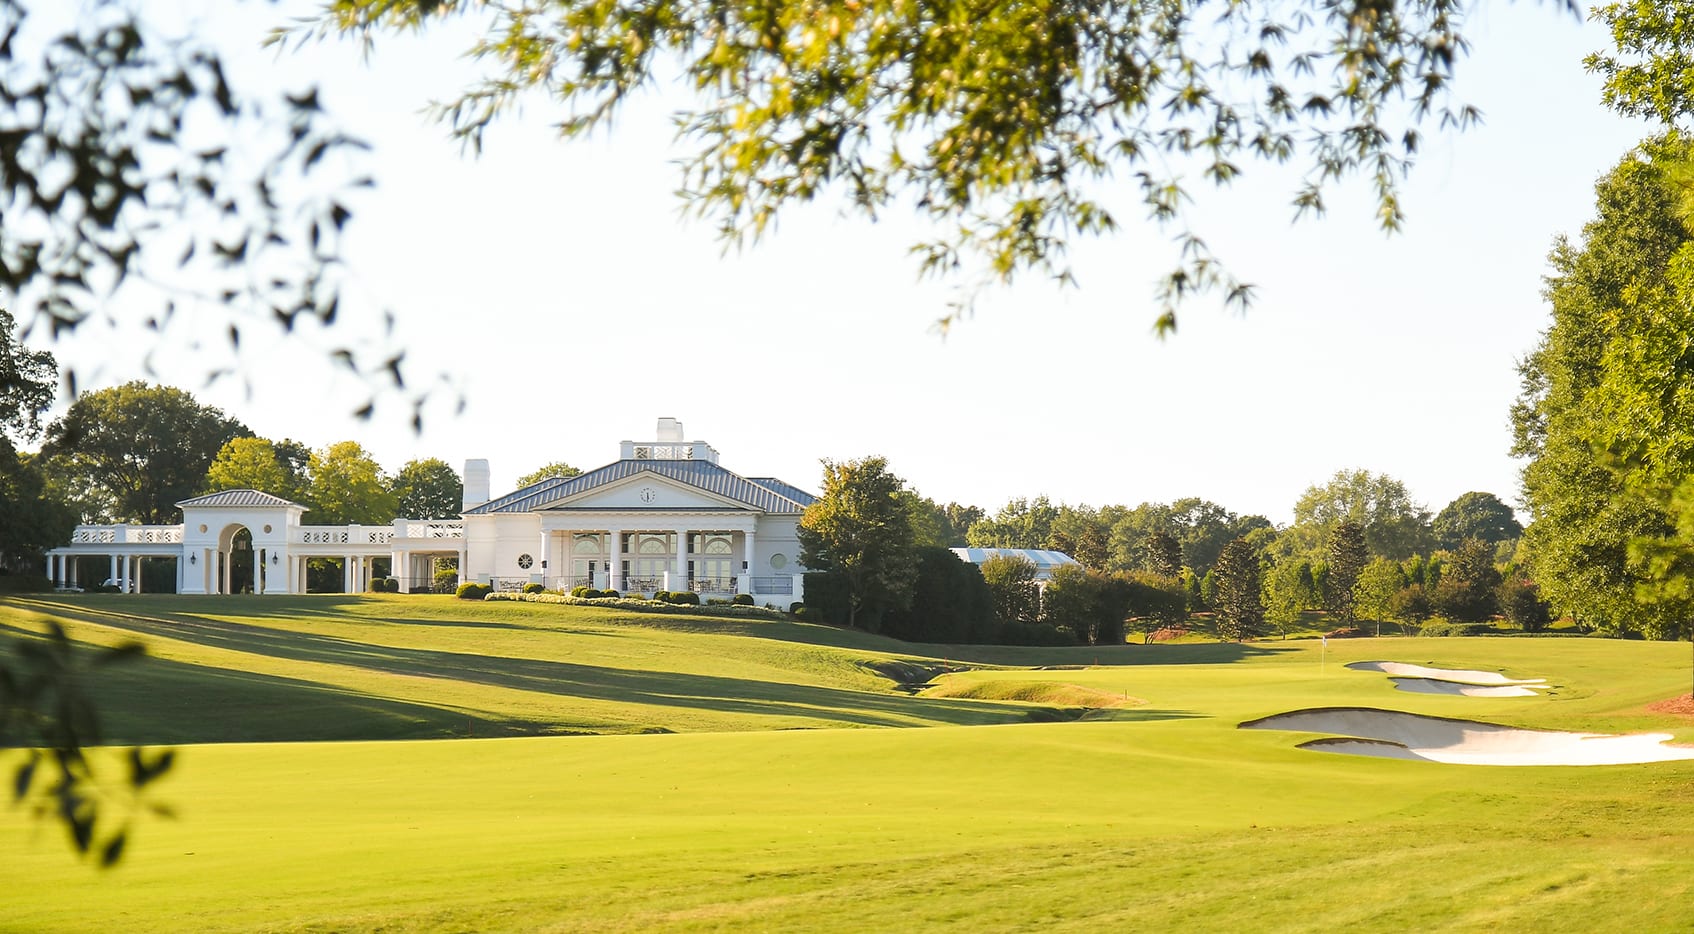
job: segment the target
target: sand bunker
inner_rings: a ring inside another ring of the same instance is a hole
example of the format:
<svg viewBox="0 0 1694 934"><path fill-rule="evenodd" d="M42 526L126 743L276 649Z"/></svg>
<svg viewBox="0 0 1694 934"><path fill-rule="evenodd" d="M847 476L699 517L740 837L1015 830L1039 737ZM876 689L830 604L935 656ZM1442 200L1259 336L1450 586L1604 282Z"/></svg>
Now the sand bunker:
<svg viewBox="0 0 1694 934"><path fill-rule="evenodd" d="M1531 730L1481 722L1434 717L1370 708L1317 708L1276 715L1240 724L1242 728L1334 734L1338 737L1301 743L1299 748L1359 755L1478 765L1606 765L1694 759L1694 747L1664 746L1671 733L1619 735Z"/></svg>
<svg viewBox="0 0 1694 934"><path fill-rule="evenodd" d="M1424 678L1394 677L1390 679L1398 690L1414 693L1464 696L1473 697L1505 697L1538 696L1536 688L1545 686L1501 685L1479 685Z"/></svg>
<svg viewBox="0 0 1694 934"><path fill-rule="evenodd" d="M1346 664L1347 669L1382 672L1389 675L1476 685L1542 685L1547 679L1509 679L1497 672L1490 671L1434 668L1412 664L1387 661L1363 661Z"/></svg>

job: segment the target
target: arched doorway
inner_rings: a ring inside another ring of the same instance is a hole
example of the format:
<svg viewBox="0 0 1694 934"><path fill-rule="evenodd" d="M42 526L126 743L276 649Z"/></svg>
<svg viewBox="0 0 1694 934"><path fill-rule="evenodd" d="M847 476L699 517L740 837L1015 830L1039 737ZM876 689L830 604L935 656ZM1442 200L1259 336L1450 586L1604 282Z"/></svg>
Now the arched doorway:
<svg viewBox="0 0 1694 934"><path fill-rule="evenodd" d="M217 578L215 582L215 591L222 594L253 593L257 586L262 588L262 582L255 577L256 552L253 547L252 533L245 525L233 524L226 527L219 536L218 549Z"/></svg>

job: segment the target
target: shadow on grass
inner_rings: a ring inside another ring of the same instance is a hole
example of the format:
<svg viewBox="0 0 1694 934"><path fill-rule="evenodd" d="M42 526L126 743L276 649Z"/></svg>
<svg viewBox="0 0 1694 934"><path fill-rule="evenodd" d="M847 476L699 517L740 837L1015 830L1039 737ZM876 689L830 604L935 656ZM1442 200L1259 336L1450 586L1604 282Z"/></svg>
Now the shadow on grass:
<svg viewBox="0 0 1694 934"><path fill-rule="evenodd" d="M549 695L763 717L801 718L827 724L874 726L965 725L1027 721L1031 708L1024 704L976 700L924 698L720 676L622 669L548 660L382 646L334 636L271 629L241 622L194 616L151 617L131 612L102 612L59 605L54 608L63 615L139 635L157 636L230 651L344 667L383 674L439 679ZM1137 719L1162 719L1162 712L1149 710L1136 712Z"/></svg>

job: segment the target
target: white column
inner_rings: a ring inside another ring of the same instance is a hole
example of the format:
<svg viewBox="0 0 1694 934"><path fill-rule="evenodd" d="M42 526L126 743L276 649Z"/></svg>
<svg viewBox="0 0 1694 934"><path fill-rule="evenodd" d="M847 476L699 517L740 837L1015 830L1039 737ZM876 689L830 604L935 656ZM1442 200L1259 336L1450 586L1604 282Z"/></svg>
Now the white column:
<svg viewBox="0 0 1694 934"><path fill-rule="evenodd" d="M676 529L677 540L677 550L676 569L672 589L682 591L691 590L687 572L688 550L688 538L690 531L684 528Z"/></svg>
<svg viewBox="0 0 1694 934"><path fill-rule="evenodd" d="M143 562L143 556L133 556L130 560L133 564L133 570L130 576L133 592L138 594L142 592L142 578L141 573Z"/></svg>
<svg viewBox="0 0 1694 934"><path fill-rule="evenodd" d="M131 571L131 558L127 555L123 555L120 560L120 579L119 586L121 591L128 594L132 589L131 584L132 580Z"/></svg>
<svg viewBox="0 0 1694 934"><path fill-rule="evenodd" d="M743 568L737 582L737 593L753 594L752 577L757 567L756 546L756 535L754 530L748 530L744 536L744 547L745 559Z"/></svg>
<svg viewBox="0 0 1694 934"><path fill-rule="evenodd" d="M608 589L622 592L621 559L621 543L622 529L614 528L608 530L609 542L607 551L608 557L607 565Z"/></svg>
<svg viewBox="0 0 1694 934"><path fill-rule="evenodd" d="M540 533L540 541L538 563L537 569L540 575L541 581L545 586L549 573L556 573L556 563L551 559L550 548L552 535L550 531L543 529Z"/></svg>
<svg viewBox="0 0 1694 934"><path fill-rule="evenodd" d="M409 552L391 551L390 556L390 576L398 581L401 592L409 592L412 587L419 585L414 578L413 562Z"/></svg>
<svg viewBox="0 0 1694 934"><path fill-rule="evenodd" d="M50 553L46 555L45 562L44 572L50 583L55 583L54 572L55 555Z"/></svg>
<svg viewBox="0 0 1694 934"><path fill-rule="evenodd" d="M73 555L61 556L61 562L68 562L68 585L74 587L78 585L78 564L77 557Z"/></svg>
<svg viewBox="0 0 1694 934"><path fill-rule="evenodd" d="M253 556L252 593L258 595L262 593L262 582L261 578L263 562L263 550L256 546L251 549Z"/></svg>
<svg viewBox="0 0 1694 934"><path fill-rule="evenodd" d="M119 573L118 556L114 554L110 556L110 566L108 578L116 582L119 580Z"/></svg>
<svg viewBox="0 0 1694 934"><path fill-rule="evenodd" d="M350 555L344 555L343 590L346 593L352 593L356 592L354 587L355 561L354 557Z"/></svg>

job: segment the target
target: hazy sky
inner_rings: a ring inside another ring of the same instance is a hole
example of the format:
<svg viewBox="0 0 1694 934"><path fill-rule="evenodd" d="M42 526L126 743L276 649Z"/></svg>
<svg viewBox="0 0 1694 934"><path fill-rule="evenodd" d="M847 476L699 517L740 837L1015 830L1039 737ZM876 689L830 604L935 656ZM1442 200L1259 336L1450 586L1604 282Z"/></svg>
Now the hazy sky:
<svg viewBox="0 0 1694 934"><path fill-rule="evenodd" d="M926 235L922 223L895 210L874 224L825 203L788 214L763 244L725 256L709 221L680 219L667 89L655 88L595 140L562 144L547 127L553 107L535 99L471 159L418 111L472 75L451 41L383 42L367 64L348 42L283 57L255 50L258 24L284 19L291 5L253 4L198 24L237 57L238 81L324 82L326 104L342 124L371 141L378 189L358 203L352 228L353 320L342 335L244 343L251 396L234 382L203 387L204 361L161 357L159 377L237 415L261 435L319 445L355 437L392 470L411 457L489 458L497 495L519 474L556 459L588 469L615 459L619 439L650 439L657 416L681 418L690 438L713 443L729 469L817 488L820 459L880 454L924 495L995 508L1017 495L1096 505L1201 497L1285 523L1300 492L1346 467L1392 474L1433 510L1473 488L1516 499L1518 465L1507 456L1516 359L1532 348L1548 317L1539 293L1553 236L1576 233L1592 211L1592 183L1648 130L1604 112L1580 59L1607 37L1547 3L1486 3L1469 20L1474 51L1458 72L1458 96L1484 110L1485 124L1458 135L1434 133L1404 189L1408 228L1391 237L1376 229L1368 186L1357 180L1332 195L1328 217L1292 223L1293 173L1252 164L1230 190L1200 197L1192 222L1239 277L1258 285L1258 304L1243 318L1205 297L1184 307L1177 337L1153 338L1152 284L1172 259L1167 234L1142 223L1131 182L1101 190L1127 229L1073 250L1079 289L1033 281L989 295L944 341L930 330L952 293L949 285L918 281L906 248ZM422 436L412 435L402 406L388 405L369 424L350 417L361 390L334 371L320 349L368 328L381 309L393 309L414 379L448 372L468 397L464 414L432 406ZM125 330L93 329L53 350L98 371L88 388L143 376L137 343Z"/></svg>

